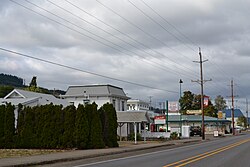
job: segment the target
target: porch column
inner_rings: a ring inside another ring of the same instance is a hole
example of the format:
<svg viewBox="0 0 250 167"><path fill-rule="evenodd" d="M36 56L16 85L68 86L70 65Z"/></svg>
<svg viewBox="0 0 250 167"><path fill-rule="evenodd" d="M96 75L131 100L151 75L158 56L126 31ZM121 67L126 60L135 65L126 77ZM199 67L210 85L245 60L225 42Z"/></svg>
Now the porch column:
<svg viewBox="0 0 250 167"><path fill-rule="evenodd" d="M134 121L134 130L135 140L135 144L137 144L137 125Z"/></svg>

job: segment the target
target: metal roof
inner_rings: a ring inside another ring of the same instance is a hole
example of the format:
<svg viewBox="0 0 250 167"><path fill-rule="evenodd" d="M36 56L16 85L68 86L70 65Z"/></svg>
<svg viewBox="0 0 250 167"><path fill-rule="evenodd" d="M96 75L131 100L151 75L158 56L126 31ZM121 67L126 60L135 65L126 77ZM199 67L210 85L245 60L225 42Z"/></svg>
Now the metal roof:
<svg viewBox="0 0 250 167"><path fill-rule="evenodd" d="M180 115L182 116L178 115L169 115L168 121L171 122L180 122L180 120L183 122L187 121L190 122L201 122L202 120L202 116L200 115ZM229 120L223 119L218 119L214 117L204 116L204 122L230 122Z"/></svg>
<svg viewBox="0 0 250 167"><path fill-rule="evenodd" d="M226 118L231 118L232 116L232 109L224 109L226 110L222 110L224 111L222 112L226 114ZM234 117L239 117L244 116L240 109L234 109Z"/></svg>
<svg viewBox="0 0 250 167"><path fill-rule="evenodd" d="M66 106L70 104L65 100L63 99L59 99L54 96L53 95L40 93L34 92L18 89L14 89L7 95L2 99L0 99L1 101L1 103L10 102L14 105L18 105L20 103L24 105L29 104L35 101L38 101L39 103L39 105L43 105L47 104L52 103L56 105L61 105Z"/></svg>
<svg viewBox="0 0 250 167"><path fill-rule="evenodd" d="M69 86L69 87L65 95L62 95L62 97L67 97L74 96L74 97L78 96L82 97L83 96L115 96L122 97L126 99L129 99L124 92L123 89L115 86L109 85L88 85L84 86Z"/></svg>

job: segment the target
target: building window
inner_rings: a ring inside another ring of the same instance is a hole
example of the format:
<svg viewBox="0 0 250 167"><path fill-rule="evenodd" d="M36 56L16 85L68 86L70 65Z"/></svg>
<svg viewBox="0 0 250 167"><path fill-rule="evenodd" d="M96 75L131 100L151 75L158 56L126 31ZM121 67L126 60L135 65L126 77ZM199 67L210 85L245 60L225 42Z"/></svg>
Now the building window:
<svg viewBox="0 0 250 167"><path fill-rule="evenodd" d="M125 104L123 100L122 103L122 111L125 111Z"/></svg>
<svg viewBox="0 0 250 167"><path fill-rule="evenodd" d="M90 104L90 100L88 99L84 99L83 102L84 105L89 104Z"/></svg>
<svg viewBox="0 0 250 167"><path fill-rule="evenodd" d="M70 102L69 101L70 105L74 105L74 102Z"/></svg>

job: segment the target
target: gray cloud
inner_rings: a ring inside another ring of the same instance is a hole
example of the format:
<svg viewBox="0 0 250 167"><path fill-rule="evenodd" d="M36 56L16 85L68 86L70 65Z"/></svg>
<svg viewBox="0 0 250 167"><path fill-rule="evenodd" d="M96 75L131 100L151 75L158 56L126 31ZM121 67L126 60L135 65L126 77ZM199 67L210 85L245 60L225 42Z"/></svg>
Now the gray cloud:
<svg viewBox="0 0 250 167"><path fill-rule="evenodd" d="M250 24L248 20L249 12L249 2L241 1L218 1L214 0L210 1L176 0L170 1L158 0L160 1L143 0L163 17L172 24L174 28L159 17L140 1L131 1L139 8L165 28L165 30L144 15L127 1L100 1L115 11L135 25L144 30L147 34L136 28L95 1L72 1L75 5L102 20L105 24L99 21L64 1L50 0L55 4L59 5L94 25L91 25L76 17L60 9L47 1L40 0L33 3L54 13L74 24L68 22L54 16L24 1L16 1L25 6L61 23L63 26L29 11L9 1L2 1L0 7L0 46L9 49L47 60L52 61L84 70L128 81L176 92L172 93L132 85L95 76L85 73L51 65L30 59L21 57L0 51L0 71L6 73L16 75L24 78L28 84L33 75L38 76L38 84L44 87L65 89L70 85L95 84L112 84L122 87L130 97L149 101L149 96L153 96L155 105L157 101L178 100L179 94L179 78L183 79L183 90L190 90L195 93L200 93L199 85L190 81L199 79L199 64L192 62L199 59L198 46L202 48L203 59L210 59L204 65L204 76L207 80L212 77L213 81L205 83L205 93L213 98L220 94L226 97L230 92L227 86L232 78L240 85L237 94L248 97L250 93L249 84L249 64L250 56L249 44L250 34L249 30ZM178 31L185 35L188 39L182 36Z"/></svg>

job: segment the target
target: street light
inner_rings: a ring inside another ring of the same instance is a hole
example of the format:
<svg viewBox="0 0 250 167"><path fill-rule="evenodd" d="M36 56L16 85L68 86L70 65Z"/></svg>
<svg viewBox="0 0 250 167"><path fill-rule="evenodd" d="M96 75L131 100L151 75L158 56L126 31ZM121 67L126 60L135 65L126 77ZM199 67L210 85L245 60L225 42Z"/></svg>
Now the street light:
<svg viewBox="0 0 250 167"><path fill-rule="evenodd" d="M183 83L182 79L179 80L180 88L180 92L179 103L179 107L180 121L180 137L182 134L182 115L180 109L181 109L180 106L180 101L182 93L181 90L181 84Z"/></svg>

